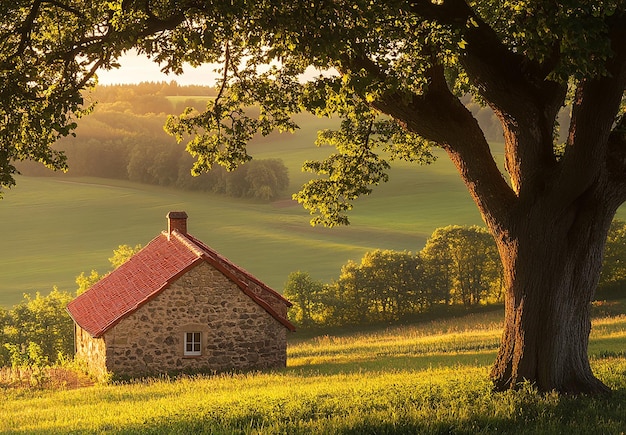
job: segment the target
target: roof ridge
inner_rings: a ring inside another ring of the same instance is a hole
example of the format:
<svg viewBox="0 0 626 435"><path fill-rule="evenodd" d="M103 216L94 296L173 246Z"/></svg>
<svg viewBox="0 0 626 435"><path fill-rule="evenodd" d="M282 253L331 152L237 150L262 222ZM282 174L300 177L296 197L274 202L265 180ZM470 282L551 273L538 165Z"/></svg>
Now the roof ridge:
<svg viewBox="0 0 626 435"><path fill-rule="evenodd" d="M199 257L202 257L205 253L197 244L193 243L193 237L188 234L183 234L179 231L175 229L170 234L177 238L180 242L190 249L191 251ZM167 237L168 233L165 231L163 231L162 234ZM192 240L189 239L190 236Z"/></svg>

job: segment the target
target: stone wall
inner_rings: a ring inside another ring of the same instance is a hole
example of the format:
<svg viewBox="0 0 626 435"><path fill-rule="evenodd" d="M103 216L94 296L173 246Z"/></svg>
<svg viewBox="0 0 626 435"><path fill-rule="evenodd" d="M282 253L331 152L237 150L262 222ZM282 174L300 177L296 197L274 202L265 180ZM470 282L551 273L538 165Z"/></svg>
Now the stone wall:
<svg viewBox="0 0 626 435"><path fill-rule="evenodd" d="M163 373L211 371L244 370L286 366L286 339L287 329L222 274L207 263L203 262L172 282L170 286L126 317L103 335L107 357L106 366L108 371L119 376L137 376ZM184 356L184 332L201 332L202 355L198 356Z"/></svg>
<svg viewBox="0 0 626 435"><path fill-rule="evenodd" d="M105 341L101 338L94 338L87 332L75 324L75 333L76 359L82 361L87 365L89 372L101 380L107 374L106 363L106 354Z"/></svg>
<svg viewBox="0 0 626 435"><path fill-rule="evenodd" d="M257 297L266 303L278 314L287 320L287 315L288 309L291 305L290 303L286 303L284 299L267 290L253 280L245 277L242 270L228 268L230 271L244 282L247 282L249 285L248 289Z"/></svg>
<svg viewBox="0 0 626 435"><path fill-rule="evenodd" d="M251 281L249 288L258 298L264 301L274 309L277 314L286 319L289 306L285 302L284 300L267 291L257 284Z"/></svg>

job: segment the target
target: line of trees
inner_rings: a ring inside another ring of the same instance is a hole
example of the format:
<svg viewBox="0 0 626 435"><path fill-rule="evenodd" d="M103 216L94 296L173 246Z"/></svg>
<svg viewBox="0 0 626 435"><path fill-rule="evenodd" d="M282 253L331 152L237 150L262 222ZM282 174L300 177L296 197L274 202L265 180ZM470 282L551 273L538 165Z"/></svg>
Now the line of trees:
<svg viewBox="0 0 626 435"><path fill-rule="evenodd" d="M407 251L374 250L366 253L359 263L350 261L342 267L339 278L327 285L314 280L305 272L298 271L289 275L283 294L294 303L289 313L290 320L302 327L326 327L364 324L394 321L427 311L436 305L461 304L468 307L480 304L501 302L503 298L502 269L494 242L486 229L476 226L449 226L436 229L421 251L414 254Z"/></svg>
<svg viewBox="0 0 626 435"><path fill-rule="evenodd" d="M284 288L284 295L294 304L289 312L290 321L303 328L334 327L396 321L429 311L436 307L455 305L470 307L478 305L501 303L504 299L503 271L495 244L485 228L474 226L448 226L435 230L422 250L414 254L404 251L375 250L366 253L359 263L350 261L342 267L340 277L327 285L313 279L307 272L299 271L290 274ZM603 267L599 289L622 288L626 285L626 222L615 220L612 225L605 250Z"/></svg>
<svg viewBox="0 0 626 435"><path fill-rule="evenodd" d="M142 183L223 194L228 196L272 200L285 193L289 183L288 169L280 159L254 160L229 173L221 166L217 165L208 173L193 177L190 171L194 159L185 149L185 144L179 143L162 129L169 113L182 113L187 106L197 111L204 110L206 103L215 97L216 89L208 86L188 85L179 85L174 81L99 86L84 95L87 103L96 102L93 113L82 119L74 137L68 136L58 140L53 148L65 151L69 164L68 176L85 176L128 180ZM491 109L483 107L467 97L462 101L477 117L490 141L502 142L502 129ZM62 176L34 162L21 162L19 166L21 174L35 176Z"/></svg>
<svg viewBox="0 0 626 435"><path fill-rule="evenodd" d="M214 93L214 88L199 86L179 86L174 82L149 82L136 85L121 85L99 86L87 96L87 100L97 101L92 114L82 120L76 136L59 139L54 148L65 151L70 167L68 176L84 176L119 179L148 184L173 187L188 190L198 190L238 197L272 200L284 194L289 184L288 170L281 159L253 160L231 172L218 165L208 173L194 176L190 173L194 158L187 152L185 143L179 143L163 129L168 114L182 112L186 106L202 110ZM20 163L20 170L24 175L41 176L59 175L34 162Z"/></svg>

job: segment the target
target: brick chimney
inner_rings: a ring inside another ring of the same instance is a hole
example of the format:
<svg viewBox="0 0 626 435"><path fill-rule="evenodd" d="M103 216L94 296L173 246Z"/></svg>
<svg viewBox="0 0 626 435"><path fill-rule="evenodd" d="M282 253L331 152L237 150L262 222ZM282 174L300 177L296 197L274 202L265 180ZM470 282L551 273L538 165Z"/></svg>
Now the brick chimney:
<svg viewBox="0 0 626 435"><path fill-rule="evenodd" d="M173 230L178 230L182 234L187 234L187 221L188 215L183 211L171 211L167 214L168 224L168 241Z"/></svg>

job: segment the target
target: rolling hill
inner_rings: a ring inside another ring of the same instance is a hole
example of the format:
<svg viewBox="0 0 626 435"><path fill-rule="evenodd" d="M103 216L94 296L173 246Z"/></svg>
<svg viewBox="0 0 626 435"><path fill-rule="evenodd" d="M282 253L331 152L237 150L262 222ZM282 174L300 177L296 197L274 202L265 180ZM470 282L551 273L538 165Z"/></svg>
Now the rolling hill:
<svg viewBox="0 0 626 435"><path fill-rule="evenodd" d="M342 265L350 259L356 260L372 248L418 251L435 228L451 224L482 224L481 219L465 188L445 156L430 166L417 166L404 162L393 162L389 182L376 188L371 196L358 200L351 215L352 226L331 229L310 226L308 212L289 198L312 174L302 173L300 169L303 160L318 158L328 153L329 149L313 147L316 131L329 125L327 120L308 117L296 134L271 135L254 142L250 149L255 158L281 158L289 168L291 184L289 195L272 203L235 199L198 192L189 192L110 179L62 177L20 177L17 186L5 192L0 204L0 216L5 228L0 255L0 306L10 306L19 301L23 293L48 293L54 285L63 290L75 290L75 276L94 269L102 273L110 268L108 258L120 244L145 244L166 227L165 214L171 210L186 210L190 217L190 232L279 291L292 271L308 271L313 278L327 282L338 276Z"/></svg>

